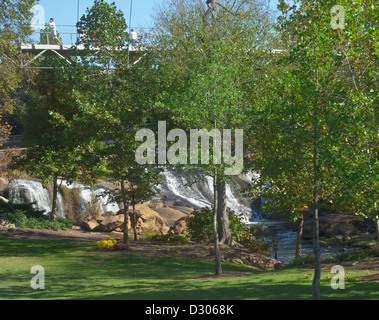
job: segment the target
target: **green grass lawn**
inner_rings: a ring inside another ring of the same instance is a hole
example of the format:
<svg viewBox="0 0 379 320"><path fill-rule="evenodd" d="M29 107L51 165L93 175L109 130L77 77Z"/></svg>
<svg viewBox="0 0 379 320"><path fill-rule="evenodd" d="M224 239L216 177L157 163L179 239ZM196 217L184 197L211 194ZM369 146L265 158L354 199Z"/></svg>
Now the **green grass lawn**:
<svg viewBox="0 0 379 320"><path fill-rule="evenodd" d="M240 272L246 275L242 277L210 279L197 277L201 274L214 272L215 264L213 260L199 260L181 257L137 255L132 255L125 252L102 252L97 249L95 243L85 243L81 242L36 240L23 241L0 237L0 299L131 299L142 300L200 300L207 299L211 300L274 299L310 299L312 293L311 284L314 270L295 268L278 271L261 271L241 265L223 262L223 272ZM330 285L330 278L335 274L322 273L321 299L379 299L379 283L360 280L365 271L352 271L347 273L344 290L333 290ZM45 290L32 290L30 283L32 278L31 269L35 265L42 265L45 271Z"/></svg>

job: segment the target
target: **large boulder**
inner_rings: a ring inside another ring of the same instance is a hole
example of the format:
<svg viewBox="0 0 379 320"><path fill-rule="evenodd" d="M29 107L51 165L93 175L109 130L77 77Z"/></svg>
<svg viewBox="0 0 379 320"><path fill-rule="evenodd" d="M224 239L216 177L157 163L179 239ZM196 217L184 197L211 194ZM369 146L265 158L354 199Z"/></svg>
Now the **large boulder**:
<svg viewBox="0 0 379 320"><path fill-rule="evenodd" d="M118 215L114 212L106 212L104 213L100 213L96 215L90 215L85 218L81 224L81 228L87 231L106 232L111 232L115 230L121 226L124 222L124 218L122 215Z"/></svg>
<svg viewBox="0 0 379 320"><path fill-rule="evenodd" d="M87 231L106 232L118 231L123 233L124 229L124 220L125 222L124 210L120 210L117 212L112 212L100 213L96 215L90 215L85 218L81 224L82 229ZM137 224L137 232L139 236L147 232L151 232L161 234L165 234L168 232L169 228L164 218L163 218L155 211L151 209L147 203L135 205ZM132 227L131 222L133 213L132 211L132 207L130 207L128 212L129 216L128 223L128 230L132 231Z"/></svg>
<svg viewBox="0 0 379 320"><path fill-rule="evenodd" d="M185 237L189 237L189 234L187 226L187 221L186 219L192 215L188 215L190 216L185 216L177 220L171 228L170 231L171 233L181 235Z"/></svg>
<svg viewBox="0 0 379 320"><path fill-rule="evenodd" d="M100 224L94 229L94 231L103 232L110 232L114 231L119 228L121 228L124 224L124 216L122 215L118 215L115 213L111 212L107 212L103 214L96 221Z"/></svg>
<svg viewBox="0 0 379 320"><path fill-rule="evenodd" d="M81 228L86 231L94 231L99 225L96 220L91 220L85 219L81 224Z"/></svg>
<svg viewBox="0 0 379 320"><path fill-rule="evenodd" d="M163 208L152 209L155 211L165 220L167 224L171 227L175 224L176 221L182 218L187 216L188 215L179 210L174 209L174 208L165 207Z"/></svg>
<svg viewBox="0 0 379 320"><path fill-rule="evenodd" d="M137 221L136 229L138 234L141 235L147 232L151 232L161 234L167 234L169 228L164 218L163 218L155 211L151 209L147 203L139 204L135 205L135 210ZM128 229L131 229L131 220L133 213L133 208L129 206L129 214ZM119 210L118 215L124 216L124 210ZM124 231L124 223L120 227L120 231Z"/></svg>

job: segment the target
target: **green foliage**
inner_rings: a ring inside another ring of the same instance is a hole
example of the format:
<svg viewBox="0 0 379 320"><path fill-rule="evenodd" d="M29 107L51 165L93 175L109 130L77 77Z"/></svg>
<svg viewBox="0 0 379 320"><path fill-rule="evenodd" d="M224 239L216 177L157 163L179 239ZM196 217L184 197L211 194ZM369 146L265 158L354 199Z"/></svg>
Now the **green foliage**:
<svg viewBox="0 0 379 320"><path fill-rule="evenodd" d="M338 254L334 256L321 257L321 261L325 264L330 263L336 263L336 264L348 261L357 261L361 260L375 257L379 257L379 250L375 249L359 249L352 252ZM311 264L314 262L314 258L312 254L310 254L296 259L288 264L288 266L294 266L307 264Z"/></svg>
<svg viewBox="0 0 379 320"><path fill-rule="evenodd" d="M230 230L234 240L248 249L254 252L267 253L271 245L263 240L263 234L262 229L258 226L250 227L243 223L241 217L232 211L229 211ZM213 212L212 209L204 208L200 211L195 210L186 220L188 231L190 235L190 238L196 241L202 241L209 242L213 241L212 220L212 216Z"/></svg>
<svg viewBox="0 0 379 320"><path fill-rule="evenodd" d="M30 25L30 21L32 17L31 7L38 1L34 0L2 0L0 3L0 84L0 114L6 111L10 111L14 108L15 100L13 95L15 90L19 87L24 72L21 70L19 61L21 56L19 48L20 43L24 42L32 32Z"/></svg>
<svg viewBox="0 0 379 320"><path fill-rule="evenodd" d="M125 192L127 201L132 205L148 201L158 194L159 192L158 186L160 182L160 170L156 169L152 166L135 165L130 167L126 174L127 184L125 188ZM117 192L118 198L121 199L122 197L119 192Z"/></svg>
<svg viewBox="0 0 379 320"><path fill-rule="evenodd" d="M117 10L114 2L110 4L103 0L95 0L93 5L91 8L87 8L86 14L82 16L77 24L77 30L80 35L80 39L84 45L86 49L94 48L98 49L96 53L92 52L87 57L87 62L91 62L92 66L99 64L103 68L108 68L112 65L120 63L122 59L127 59L128 50L125 49L129 42L129 35L127 31L127 27L124 16L121 10Z"/></svg>
<svg viewBox="0 0 379 320"><path fill-rule="evenodd" d="M195 241L200 241L211 242L213 238L212 223L212 210L205 208L200 211L196 210L191 214L194 216L186 218L187 227L191 238Z"/></svg>
<svg viewBox="0 0 379 320"><path fill-rule="evenodd" d="M177 234L171 234L173 233L167 234L160 234L150 233L145 235L144 240L146 241L170 243L186 243L188 242L188 238L185 237Z"/></svg>
<svg viewBox="0 0 379 320"><path fill-rule="evenodd" d="M273 199L271 208L278 213L290 214L295 220L300 210L306 206L312 208L315 187L320 198L333 202L337 210L343 213L375 215L378 185L378 158L377 147L379 142L377 110L377 90L373 84L372 77L377 69L377 51L374 44L375 33L373 25L378 13L374 8L374 0L363 4L348 0L337 3L344 7L346 13L345 30L334 30L331 25L333 1L294 1L293 6L285 5L285 1L281 1L282 15L279 20L283 37L293 39L288 44L288 53L279 56L277 63L281 73L268 75L267 84L271 89L271 99L260 112L251 114L256 129L250 139L255 142L253 169L260 172L260 181L258 193L268 199Z"/></svg>
<svg viewBox="0 0 379 320"><path fill-rule="evenodd" d="M10 203L8 205L0 200L0 214L2 214L14 224L17 222L17 226L20 227L42 229L48 229L61 230L72 229L72 226L77 222L74 220L59 218L52 222L48 215L43 215L44 211L40 211L35 208L34 203L24 204L20 204Z"/></svg>
<svg viewBox="0 0 379 320"><path fill-rule="evenodd" d="M45 215L37 218L25 211L17 211L17 213L11 212L5 212L4 214L11 222L15 224L17 220L17 226L20 227L38 229L44 229L63 230L72 229L72 227L76 222L75 220L71 220L62 218L56 218L53 222L49 216Z"/></svg>
<svg viewBox="0 0 379 320"><path fill-rule="evenodd" d="M272 31L273 25L270 21L270 15L262 7L258 6L252 1L237 1L232 5L230 1L218 1L221 5L211 9L207 13L203 3L186 0L179 2L173 1L157 13L156 26L153 31L151 54L157 66L157 70L153 77L159 77L160 91L156 98L153 111L159 114L169 114L170 126L186 130L203 128L207 130L228 128L250 130L249 110L257 108L259 104L264 75L271 66L272 55L270 51L274 46L275 35ZM200 164L203 170L213 175L215 169L210 158L210 165ZM217 168L227 167L227 164L217 164Z"/></svg>
<svg viewBox="0 0 379 320"><path fill-rule="evenodd" d="M28 216L28 217L37 218L41 218L43 215L44 211L40 211L35 208L35 203L20 204L12 203L11 202L7 203L0 201L0 213L7 213L11 210L14 211L27 212Z"/></svg>

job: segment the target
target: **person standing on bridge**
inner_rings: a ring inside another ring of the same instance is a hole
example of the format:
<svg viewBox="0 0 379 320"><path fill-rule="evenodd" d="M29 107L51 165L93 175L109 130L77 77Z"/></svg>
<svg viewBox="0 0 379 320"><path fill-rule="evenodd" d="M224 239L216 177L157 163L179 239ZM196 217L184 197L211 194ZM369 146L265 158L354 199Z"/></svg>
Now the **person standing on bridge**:
<svg viewBox="0 0 379 320"><path fill-rule="evenodd" d="M51 32L50 39L52 39L52 42L55 38L62 46L62 44L58 37L57 36L57 32L56 25L53 18L50 18L50 19L49 23L48 23L51 29Z"/></svg>
<svg viewBox="0 0 379 320"><path fill-rule="evenodd" d="M135 29L131 29L130 35L131 41L131 43L133 47L137 45L137 42L138 38L137 33L133 30Z"/></svg>

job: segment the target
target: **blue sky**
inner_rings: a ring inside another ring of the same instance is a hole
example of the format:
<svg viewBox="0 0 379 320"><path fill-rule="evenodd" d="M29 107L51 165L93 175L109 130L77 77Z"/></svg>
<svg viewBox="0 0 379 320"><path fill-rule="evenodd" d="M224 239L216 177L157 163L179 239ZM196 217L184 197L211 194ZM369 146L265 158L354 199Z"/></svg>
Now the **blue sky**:
<svg viewBox="0 0 379 320"><path fill-rule="evenodd" d="M87 7L91 7L95 0L40 0L38 5L43 7L44 13L44 22L40 23L42 21L36 22L39 24L47 23L50 17L53 17L57 25L75 25L77 21L78 2L79 4L79 18L85 13ZM115 2L117 8L123 12L127 23L129 26L130 11L131 1L133 1L131 27L152 27L152 15L156 6L164 2L164 0L106 0L108 3ZM276 9L276 4L279 0L265 0L269 3L271 8Z"/></svg>
<svg viewBox="0 0 379 320"><path fill-rule="evenodd" d="M40 0L38 5L43 7L44 13L44 22L47 23L50 17L53 17L57 25L75 25L77 21L77 16L78 2L79 4L79 18L85 13L87 7L91 7L95 1L91 0ZM132 20L131 23L132 27L150 27L152 24L152 19L151 17L153 13L155 5L163 2L163 0L133 0ZM129 25L131 0L107 0L108 3L115 2L117 8L123 12L127 23ZM37 22L39 25L44 23Z"/></svg>

